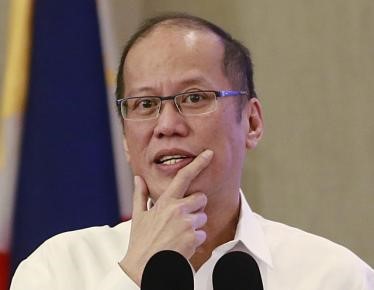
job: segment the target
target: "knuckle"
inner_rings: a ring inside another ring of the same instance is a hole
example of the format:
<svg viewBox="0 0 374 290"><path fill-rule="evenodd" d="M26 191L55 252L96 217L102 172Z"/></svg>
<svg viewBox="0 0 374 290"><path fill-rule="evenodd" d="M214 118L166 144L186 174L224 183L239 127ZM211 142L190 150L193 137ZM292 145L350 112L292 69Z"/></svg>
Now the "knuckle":
<svg viewBox="0 0 374 290"><path fill-rule="evenodd" d="M173 205L171 211L171 215L175 218L180 218L185 212L185 206L182 204L181 203Z"/></svg>
<svg viewBox="0 0 374 290"><path fill-rule="evenodd" d="M199 193L195 195L195 197L197 200L199 204L206 205L208 201L207 196L203 193Z"/></svg>
<svg viewBox="0 0 374 290"><path fill-rule="evenodd" d="M165 195L162 195L157 201L154 206L155 206L160 209L163 210L167 208L173 208L173 204L176 202L173 199Z"/></svg>
<svg viewBox="0 0 374 290"><path fill-rule="evenodd" d="M184 229L187 231L192 231L190 232L194 231L195 227L194 229L194 222L192 217L185 217L184 220Z"/></svg>

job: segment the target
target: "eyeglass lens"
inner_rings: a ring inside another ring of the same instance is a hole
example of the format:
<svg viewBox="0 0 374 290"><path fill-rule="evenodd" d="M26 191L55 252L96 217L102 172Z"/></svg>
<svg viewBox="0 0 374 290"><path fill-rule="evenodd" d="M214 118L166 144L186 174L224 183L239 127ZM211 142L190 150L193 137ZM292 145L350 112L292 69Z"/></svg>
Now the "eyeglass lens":
<svg viewBox="0 0 374 290"><path fill-rule="evenodd" d="M175 104L179 112L184 115L196 115L208 113L214 111L216 107L216 96L215 92L189 92L175 96L174 99ZM121 110L124 118L129 119L147 119L156 118L160 112L162 99L161 97L152 97L138 97L130 98L122 102Z"/></svg>

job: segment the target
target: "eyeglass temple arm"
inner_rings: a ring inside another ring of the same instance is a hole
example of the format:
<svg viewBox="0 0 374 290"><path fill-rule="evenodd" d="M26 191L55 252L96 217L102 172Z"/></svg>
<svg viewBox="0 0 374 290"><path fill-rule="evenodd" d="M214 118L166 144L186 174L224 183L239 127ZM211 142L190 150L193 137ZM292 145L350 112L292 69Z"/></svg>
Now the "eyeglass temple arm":
<svg viewBox="0 0 374 290"><path fill-rule="evenodd" d="M222 97L231 96L235 96L248 95L248 92L244 91L229 90L226 90L222 91L217 91L217 96Z"/></svg>

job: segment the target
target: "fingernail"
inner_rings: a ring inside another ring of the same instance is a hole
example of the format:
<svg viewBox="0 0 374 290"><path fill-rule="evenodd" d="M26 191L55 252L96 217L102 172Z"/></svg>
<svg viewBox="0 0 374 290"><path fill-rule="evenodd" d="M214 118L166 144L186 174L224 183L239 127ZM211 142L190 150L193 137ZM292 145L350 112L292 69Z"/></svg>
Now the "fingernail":
<svg viewBox="0 0 374 290"><path fill-rule="evenodd" d="M208 149L207 149L203 152L202 152L201 156L205 158L206 159L210 159L213 155L213 151Z"/></svg>

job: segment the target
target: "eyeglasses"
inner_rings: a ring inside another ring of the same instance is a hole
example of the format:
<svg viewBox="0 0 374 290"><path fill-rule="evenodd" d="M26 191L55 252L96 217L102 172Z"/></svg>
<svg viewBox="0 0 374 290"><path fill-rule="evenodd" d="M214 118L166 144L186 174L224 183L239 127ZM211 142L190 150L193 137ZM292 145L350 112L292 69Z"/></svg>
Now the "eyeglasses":
<svg viewBox="0 0 374 290"><path fill-rule="evenodd" d="M128 97L123 98L116 101L122 116L126 120L145 120L154 119L159 116L161 109L162 101L167 100L173 100L175 105L179 112L181 114L185 116L202 115L215 111L217 106L217 98L220 97L249 95L246 91L241 91L225 90L223 91L194 91L182 93L172 96L150 96Z"/></svg>

